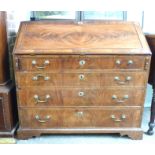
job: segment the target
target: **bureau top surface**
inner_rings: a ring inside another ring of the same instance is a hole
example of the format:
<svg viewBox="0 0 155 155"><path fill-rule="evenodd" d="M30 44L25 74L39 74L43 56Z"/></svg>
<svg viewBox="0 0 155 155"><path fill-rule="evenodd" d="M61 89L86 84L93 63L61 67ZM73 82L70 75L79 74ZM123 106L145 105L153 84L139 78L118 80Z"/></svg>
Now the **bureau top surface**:
<svg viewBox="0 0 155 155"><path fill-rule="evenodd" d="M59 22L47 21L34 21L30 22L22 22L18 34L14 50L14 53L19 54L150 54L150 50L143 34L138 24L132 22L102 21L86 21L81 23L77 23L72 21Z"/></svg>

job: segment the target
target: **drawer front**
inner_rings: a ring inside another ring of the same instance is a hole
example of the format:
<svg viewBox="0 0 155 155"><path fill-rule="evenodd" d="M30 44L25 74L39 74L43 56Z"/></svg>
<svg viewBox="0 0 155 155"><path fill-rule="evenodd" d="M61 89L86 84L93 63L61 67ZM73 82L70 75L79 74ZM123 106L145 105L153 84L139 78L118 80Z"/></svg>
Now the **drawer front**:
<svg viewBox="0 0 155 155"><path fill-rule="evenodd" d="M20 89L17 91L18 93L19 106L33 107L48 106L139 106L143 105L145 93L146 92L142 89L133 89L135 90L129 89L100 89L88 89L84 88L78 89L68 89L70 88L62 89L54 89L44 88L38 89L31 87L28 89Z"/></svg>
<svg viewBox="0 0 155 155"><path fill-rule="evenodd" d="M102 74L101 78L102 80L101 85L104 86L122 86L120 87L124 86L124 87L128 86L132 86L132 87L136 86L141 87L141 86L145 87L147 82L147 73L145 72L120 72L116 73L117 72L113 73Z"/></svg>
<svg viewBox="0 0 155 155"><path fill-rule="evenodd" d="M56 86L75 87L91 87L110 86L145 86L147 81L147 74L144 72L130 72L102 73L54 73L43 73L45 74L37 73L19 73L18 71L16 78L16 79L18 86L22 87L23 86Z"/></svg>
<svg viewBox="0 0 155 155"><path fill-rule="evenodd" d="M99 73L54 73L56 74L52 73L39 74L35 73L17 73L17 78L16 78L18 86L62 86L79 87L90 86L88 87L98 86L98 87L100 86L101 74Z"/></svg>
<svg viewBox="0 0 155 155"><path fill-rule="evenodd" d="M67 56L63 55L61 56L41 56L27 57L23 57L17 58L20 60L18 60L20 64L20 71L49 71L47 72L56 70L57 71L69 69L110 69L114 68L114 57L112 56L95 56L97 55L91 56L87 56L73 55L69 55Z"/></svg>
<svg viewBox="0 0 155 155"><path fill-rule="evenodd" d="M17 57L20 69L18 70L23 71L52 71L56 70L57 71L69 69L141 69L143 70L144 69L145 57L143 56L118 56L92 55L87 55L83 56L77 55L73 55L67 56L64 55L60 56L35 56L27 57L29 56L18 57L20 58Z"/></svg>
<svg viewBox="0 0 155 155"><path fill-rule="evenodd" d="M34 109L21 109L19 110L20 120L20 124L22 128L70 128L74 128L91 127L89 128L96 127L139 127L141 122L141 110L139 109L117 109L92 108L47 108L49 109L43 108L38 108Z"/></svg>
<svg viewBox="0 0 155 155"><path fill-rule="evenodd" d="M144 56L115 56L115 61L114 59L115 63L115 69L144 69L145 63L145 61L146 57Z"/></svg>

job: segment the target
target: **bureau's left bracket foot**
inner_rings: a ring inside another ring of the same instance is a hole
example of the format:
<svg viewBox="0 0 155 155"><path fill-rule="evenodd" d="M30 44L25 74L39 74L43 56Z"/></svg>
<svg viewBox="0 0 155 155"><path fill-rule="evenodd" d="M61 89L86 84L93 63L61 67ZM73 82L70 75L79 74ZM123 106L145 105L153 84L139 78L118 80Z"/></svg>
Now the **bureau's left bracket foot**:
<svg viewBox="0 0 155 155"><path fill-rule="evenodd" d="M17 132L16 138L20 140L26 140L30 138L37 137L38 137L42 134L41 133L36 131L37 132L26 131L18 129Z"/></svg>
<svg viewBox="0 0 155 155"><path fill-rule="evenodd" d="M128 136L129 137L133 140L142 140L143 138L143 131L133 131L131 132L127 131L129 132L124 131L119 134L122 136Z"/></svg>

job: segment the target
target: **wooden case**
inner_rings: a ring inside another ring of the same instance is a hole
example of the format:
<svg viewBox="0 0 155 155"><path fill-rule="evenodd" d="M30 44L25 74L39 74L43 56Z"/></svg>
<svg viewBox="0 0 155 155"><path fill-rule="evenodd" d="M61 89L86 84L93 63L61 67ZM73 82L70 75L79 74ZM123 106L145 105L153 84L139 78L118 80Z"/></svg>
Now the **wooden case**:
<svg viewBox="0 0 155 155"><path fill-rule="evenodd" d="M87 21L78 23L71 21L63 22L41 21L33 22L22 22L19 31L14 50L14 67L16 78L16 82L20 125L18 131L18 137L22 139L42 134L57 133L119 133L122 135L127 135L133 139L141 139L143 133L141 127L141 122L150 62L151 54L148 46L141 30L137 23L129 22L97 21Z"/></svg>
<svg viewBox="0 0 155 155"><path fill-rule="evenodd" d="M14 136L15 130L17 126L17 108L15 90L15 85L13 85L10 79L9 68L9 61L7 41L6 22L6 12L0 11L0 137L5 137Z"/></svg>
<svg viewBox="0 0 155 155"><path fill-rule="evenodd" d="M15 94L16 96L15 89L14 85L10 83L7 84L3 86L0 86L0 137L7 137L14 136L15 131L17 126L17 117L16 99Z"/></svg>
<svg viewBox="0 0 155 155"><path fill-rule="evenodd" d="M9 64L8 57L7 44L7 40L6 25L6 13L1 11L0 12L0 85L4 85L9 79Z"/></svg>

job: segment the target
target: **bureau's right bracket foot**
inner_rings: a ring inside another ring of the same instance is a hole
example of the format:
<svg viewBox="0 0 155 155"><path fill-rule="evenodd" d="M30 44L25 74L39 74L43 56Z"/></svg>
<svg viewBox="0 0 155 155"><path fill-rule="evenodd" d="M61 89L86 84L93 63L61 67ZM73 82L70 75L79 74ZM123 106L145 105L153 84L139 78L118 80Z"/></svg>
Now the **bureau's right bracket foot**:
<svg viewBox="0 0 155 155"><path fill-rule="evenodd" d="M129 132L124 131L119 134L122 136L128 136L129 137L133 140L142 140L143 138L143 131L133 131L131 132L127 131Z"/></svg>

